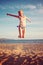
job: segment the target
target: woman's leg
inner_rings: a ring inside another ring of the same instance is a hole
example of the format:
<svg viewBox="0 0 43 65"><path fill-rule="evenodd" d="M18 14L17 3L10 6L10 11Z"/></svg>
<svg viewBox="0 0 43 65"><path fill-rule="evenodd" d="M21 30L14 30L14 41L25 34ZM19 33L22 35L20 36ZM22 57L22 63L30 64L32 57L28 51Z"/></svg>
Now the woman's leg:
<svg viewBox="0 0 43 65"><path fill-rule="evenodd" d="M17 37L22 38L22 30L20 26L19 25L18 31L19 29L19 36Z"/></svg>
<svg viewBox="0 0 43 65"><path fill-rule="evenodd" d="M19 33L18 37L20 38L20 25L18 28Z"/></svg>
<svg viewBox="0 0 43 65"><path fill-rule="evenodd" d="M26 29L24 29L26 28L22 29L22 38L26 37L25 36L25 33Z"/></svg>
<svg viewBox="0 0 43 65"><path fill-rule="evenodd" d="M18 29L19 31L19 36L17 37L21 38L24 38L25 36L26 28L22 29L19 25Z"/></svg>

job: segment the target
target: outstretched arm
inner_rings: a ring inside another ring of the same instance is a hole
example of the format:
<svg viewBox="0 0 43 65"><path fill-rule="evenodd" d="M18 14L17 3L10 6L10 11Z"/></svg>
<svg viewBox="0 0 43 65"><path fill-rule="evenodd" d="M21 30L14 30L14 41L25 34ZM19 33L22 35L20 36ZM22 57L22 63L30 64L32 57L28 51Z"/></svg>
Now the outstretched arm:
<svg viewBox="0 0 43 65"><path fill-rule="evenodd" d="M18 18L19 18L19 16L11 14L6 13L8 14L6 15L12 16Z"/></svg>
<svg viewBox="0 0 43 65"><path fill-rule="evenodd" d="M27 17L26 18L30 23L31 21L31 19Z"/></svg>

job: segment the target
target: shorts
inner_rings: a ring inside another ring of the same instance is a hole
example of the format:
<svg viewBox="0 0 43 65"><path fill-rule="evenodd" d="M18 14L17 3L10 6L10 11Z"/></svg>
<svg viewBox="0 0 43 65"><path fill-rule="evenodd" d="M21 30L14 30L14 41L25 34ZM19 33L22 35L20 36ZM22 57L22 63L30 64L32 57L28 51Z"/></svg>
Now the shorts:
<svg viewBox="0 0 43 65"><path fill-rule="evenodd" d="M25 29L27 27L21 26L20 27L21 29Z"/></svg>

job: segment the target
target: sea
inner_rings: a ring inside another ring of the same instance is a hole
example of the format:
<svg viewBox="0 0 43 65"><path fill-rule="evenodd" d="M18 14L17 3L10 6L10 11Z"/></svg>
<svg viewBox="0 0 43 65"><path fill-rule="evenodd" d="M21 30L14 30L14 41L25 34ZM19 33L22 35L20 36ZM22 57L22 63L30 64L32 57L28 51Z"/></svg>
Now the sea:
<svg viewBox="0 0 43 65"><path fill-rule="evenodd" d="M0 43L43 43L43 39L21 39L17 40L13 39L0 39Z"/></svg>

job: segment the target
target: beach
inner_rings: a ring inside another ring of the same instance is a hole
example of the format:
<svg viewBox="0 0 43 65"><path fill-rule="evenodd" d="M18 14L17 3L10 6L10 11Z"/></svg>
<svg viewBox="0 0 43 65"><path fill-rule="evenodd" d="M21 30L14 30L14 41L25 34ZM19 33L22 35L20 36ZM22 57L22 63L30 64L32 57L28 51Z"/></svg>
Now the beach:
<svg viewBox="0 0 43 65"><path fill-rule="evenodd" d="M20 43L15 44L17 43L9 43L11 44L7 43L0 43L0 65L43 65L43 43L38 43L40 44L36 43L30 43L32 44L28 43L24 43L26 44Z"/></svg>

